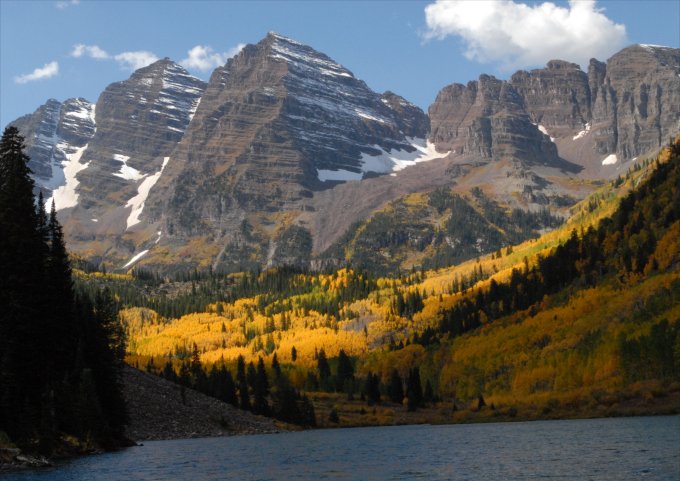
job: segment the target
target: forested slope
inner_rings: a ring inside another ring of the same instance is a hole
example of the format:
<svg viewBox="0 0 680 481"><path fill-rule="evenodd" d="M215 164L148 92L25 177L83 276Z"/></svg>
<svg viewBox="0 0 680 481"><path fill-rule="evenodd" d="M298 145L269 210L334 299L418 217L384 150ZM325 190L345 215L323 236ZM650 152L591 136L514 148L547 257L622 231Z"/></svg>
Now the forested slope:
<svg viewBox="0 0 680 481"><path fill-rule="evenodd" d="M90 284L105 283L118 295L123 321L130 338L130 361L159 371L168 362L178 371L185 360L196 354L204 365L225 363L233 373L238 356L255 363L261 356L269 365L274 355L295 388L308 391L337 390L351 395L369 392L375 384L385 400L396 373L408 397L408 383L417 367L420 389L429 399L451 400L464 406L482 397L499 409L540 405L552 412L585 412L604 402L608 407L627 400L677 394L680 357L679 317L680 277L677 266L680 259L680 148L677 142L652 159L642 162L574 208L570 219L560 227L534 240L501 248L489 255L456 266L433 271L415 270L397 277L377 277L370 272L350 269L320 273L283 269L226 276L194 272L169 282L141 272L141 278L81 273ZM321 351L329 363L330 381L324 382L319 360ZM352 376L338 371L342 355L351 358Z"/></svg>

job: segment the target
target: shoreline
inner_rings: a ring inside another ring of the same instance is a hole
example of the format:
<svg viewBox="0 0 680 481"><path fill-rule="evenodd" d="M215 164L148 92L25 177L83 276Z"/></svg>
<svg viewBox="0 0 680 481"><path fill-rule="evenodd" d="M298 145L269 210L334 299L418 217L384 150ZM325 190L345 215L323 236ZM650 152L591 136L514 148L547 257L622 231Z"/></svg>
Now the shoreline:
<svg viewBox="0 0 680 481"><path fill-rule="evenodd" d="M121 446L111 450L95 450L88 452L80 452L54 457L28 454L17 448L0 448L0 476L8 473L53 468L58 468L59 464L81 457L120 451L126 449L137 447L143 447L147 442L224 437L279 434L287 432L296 432L318 430L349 429L384 427L417 426L434 426L507 423L529 423L537 421L559 421L645 417L668 416L680 416L680 406L675 405L666 410L652 410L634 413L617 411L603 415L578 413L568 416L525 417L481 416L448 422L419 422L386 424L322 425L315 428L305 428L287 429L283 426L277 430L257 432L241 432L225 431L220 433L203 435L198 433L194 435L150 438L133 440L128 446ZM8 460L6 454L11 454L14 459Z"/></svg>
<svg viewBox="0 0 680 481"><path fill-rule="evenodd" d="M148 373L127 366L123 373L124 389L131 419L125 433L130 444L123 443L113 450L94 449L86 450L76 444L56 456L46 457L38 454L25 452L11 445L0 447L0 475L12 472L53 467L66 460L139 446L150 441L158 441L266 434L323 429L346 429L369 427L503 423L564 420L575 420L680 415L680 388L650 396L644 392L629 396L609 397L587 403L583 400L575 405L557 404L547 407L532 403L518 404L514 407L490 405L477 409L472 405L454 407L451 402L436 403L409 413L405 406L386 402L372 406L358 400L348 401L343 393L308 393L314 404L317 417L317 428L305 428L286 424L242 410L187 388L183 395L180 386ZM334 409L338 415L338 423L329 421L329 412Z"/></svg>

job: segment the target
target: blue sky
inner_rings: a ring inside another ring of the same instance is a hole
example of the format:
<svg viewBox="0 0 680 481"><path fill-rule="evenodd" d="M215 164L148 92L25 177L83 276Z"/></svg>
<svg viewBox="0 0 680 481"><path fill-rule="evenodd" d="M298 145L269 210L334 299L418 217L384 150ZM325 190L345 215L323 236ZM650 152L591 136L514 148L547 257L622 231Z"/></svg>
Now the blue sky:
<svg viewBox="0 0 680 481"><path fill-rule="evenodd" d="M242 44L259 42L270 29L306 43L344 65L376 91L391 90L426 109L441 88L453 82L464 83L486 73L506 78L519 68L541 67L548 58L561 58L582 64L593 56L603 60L627 44L646 43L680 47L680 0L652 1L558 1L551 3L525 0L441 2L429 1L295 1L203 1L92 1L84 0L26 1L0 0L0 122L2 126L19 116L33 111L49 98L64 99L79 96L94 102L107 84L128 78L134 66L165 56L187 65L192 73L207 80L214 65L221 63Z"/></svg>

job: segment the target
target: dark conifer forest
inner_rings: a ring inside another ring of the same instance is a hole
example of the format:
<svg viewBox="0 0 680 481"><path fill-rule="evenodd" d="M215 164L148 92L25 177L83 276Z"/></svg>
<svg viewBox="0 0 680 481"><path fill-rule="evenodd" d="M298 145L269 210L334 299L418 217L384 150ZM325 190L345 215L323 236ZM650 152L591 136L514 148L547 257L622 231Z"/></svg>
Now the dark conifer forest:
<svg viewBox="0 0 680 481"><path fill-rule="evenodd" d="M69 449L85 450L114 447L122 443L126 413L118 376L125 350L125 339L117 321L117 308L107 291L98 291L92 297L76 294L62 230L53 206L50 213L46 213L41 194L36 200L23 138L15 127L8 127L3 134L0 146L0 347L0 430L19 446L37 452L52 454L68 449L64 440L68 437L78 438L80 445Z"/></svg>

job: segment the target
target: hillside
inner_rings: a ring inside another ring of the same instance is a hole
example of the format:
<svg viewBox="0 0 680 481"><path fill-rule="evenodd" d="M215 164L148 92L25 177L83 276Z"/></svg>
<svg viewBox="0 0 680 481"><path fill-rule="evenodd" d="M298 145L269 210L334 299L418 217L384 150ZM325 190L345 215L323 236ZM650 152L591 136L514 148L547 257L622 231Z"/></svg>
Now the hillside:
<svg viewBox="0 0 680 481"><path fill-rule="evenodd" d="M248 360L277 358L293 384L299 389L316 390L318 354L323 349L334 367L341 350L353 357L357 381L350 388L360 393L365 375L376 372L384 396L393 368L403 380L417 366L424 386L428 383L435 398L470 406L480 395L497 408L553 411L596 412L599 406L672 395L678 391L680 288L678 229L679 223L680 149L676 143L655 158L641 162L573 208L568 222L535 240L497 249L495 253L445 269L413 272L396 277L373 277L370 273L347 269L316 274L287 269L226 276L194 274L170 283L141 272L142 280L127 276L80 274L91 284L106 284L120 295L122 319L129 335L129 359L142 365L153 356L159 368L168 360L178 359L195 343L204 364L226 361L230 367L239 354Z"/></svg>
<svg viewBox="0 0 680 481"><path fill-rule="evenodd" d="M122 382L130 421L126 427L126 436L135 441L244 434L267 433L276 432L280 430L271 420L241 411L228 404L190 389L183 389L175 384L127 366L123 371Z"/></svg>

